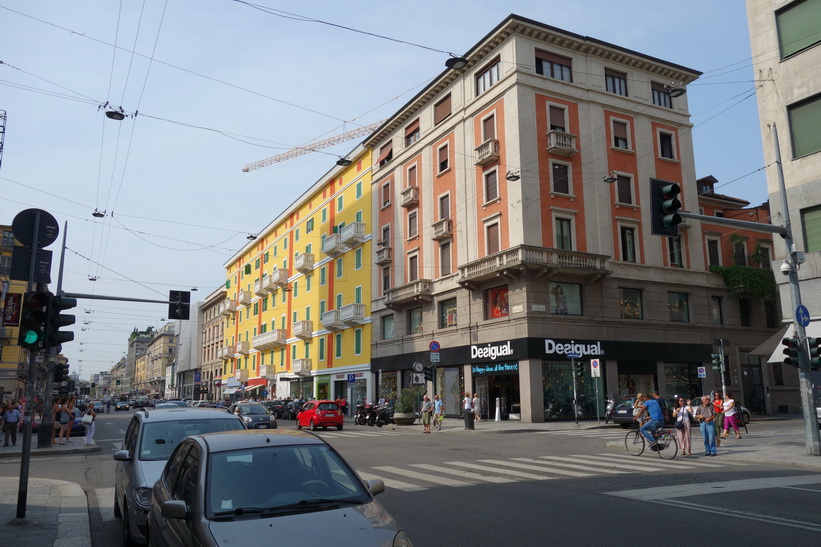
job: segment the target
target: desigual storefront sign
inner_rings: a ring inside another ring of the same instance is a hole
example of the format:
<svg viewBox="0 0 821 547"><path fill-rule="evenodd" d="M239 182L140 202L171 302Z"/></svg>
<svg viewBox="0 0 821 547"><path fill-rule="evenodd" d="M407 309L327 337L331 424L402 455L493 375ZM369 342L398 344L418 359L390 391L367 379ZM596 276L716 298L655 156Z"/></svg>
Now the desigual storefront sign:
<svg viewBox="0 0 821 547"><path fill-rule="evenodd" d="M505 342L501 344L473 345L470 346L471 360L484 359L495 360L500 357L508 357L514 355L514 350L510 341Z"/></svg>
<svg viewBox="0 0 821 547"><path fill-rule="evenodd" d="M476 376L491 375L519 374L519 362L506 362L504 363L497 363L482 365L483 364L478 364L471 365L471 373Z"/></svg>
<svg viewBox="0 0 821 547"><path fill-rule="evenodd" d="M545 339L545 353L548 355L559 355L576 354L581 358L604 355L601 341L597 341L593 343L578 343L574 340L557 342L551 339Z"/></svg>

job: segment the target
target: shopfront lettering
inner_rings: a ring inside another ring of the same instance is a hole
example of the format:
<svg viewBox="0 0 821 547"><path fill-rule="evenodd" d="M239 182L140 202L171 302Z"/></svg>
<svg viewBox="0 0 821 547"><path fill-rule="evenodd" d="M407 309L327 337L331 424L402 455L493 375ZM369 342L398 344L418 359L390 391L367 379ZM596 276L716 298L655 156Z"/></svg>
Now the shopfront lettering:
<svg viewBox="0 0 821 547"><path fill-rule="evenodd" d="M598 356L604 354L600 341L593 343L576 343L573 339L568 343L557 342L551 339L545 339L545 352L548 354L557 354L561 355L570 354L577 354L582 358L586 356Z"/></svg>
<svg viewBox="0 0 821 547"><path fill-rule="evenodd" d="M473 375L485 375L508 374L519 373L519 366L518 362L513 362L511 363L499 363L483 365L472 365L471 370Z"/></svg>
<svg viewBox="0 0 821 547"><path fill-rule="evenodd" d="M509 341L501 345L495 345L489 344L486 346L481 346L471 345L471 359L486 359L495 360L500 357L507 357L513 355L514 353L511 342Z"/></svg>

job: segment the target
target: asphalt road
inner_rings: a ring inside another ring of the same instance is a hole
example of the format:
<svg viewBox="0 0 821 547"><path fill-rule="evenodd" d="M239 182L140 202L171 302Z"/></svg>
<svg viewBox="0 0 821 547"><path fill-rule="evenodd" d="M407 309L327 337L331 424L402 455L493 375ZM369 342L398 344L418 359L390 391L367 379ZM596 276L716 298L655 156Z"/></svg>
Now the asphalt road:
<svg viewBox="0 0 821 547"><path fill-rule="evenodd" d="M377 498L403 526L417 547L443 545L507 545L590 544L625 545L651 541L667 545L690 545L708 540L748 545L786 544L793 546L821 544L821 474L801 468L733 461L728 458L678 458L668 463L649 451L638 459L605 447L605 443L625 434L619 429L506 434L446 432L423 435L418 426L376 429L348 424L343 431L317 432L333 445L364 478L382 478L389 489ZM102 452L88 454L47 456L31 459L31 476L76 481L88 494L93 547L121 546L121 521L112 517L114 454L132 412L112 412L98 418L96 438ZM756 431L784 433L784 423L757 423ZM19 463L0 462L0 473L11 476L19 471ZM301 545L310 545L310 529L296 542ZM280 420L280 428L293 430L295 422ZM738 442L755 443L755 432Z"/></svg>

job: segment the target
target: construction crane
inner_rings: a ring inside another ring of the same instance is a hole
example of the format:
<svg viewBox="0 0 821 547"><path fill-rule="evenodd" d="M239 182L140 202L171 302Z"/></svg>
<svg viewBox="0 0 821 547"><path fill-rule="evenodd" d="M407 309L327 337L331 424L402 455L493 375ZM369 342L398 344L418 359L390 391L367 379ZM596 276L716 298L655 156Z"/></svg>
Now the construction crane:
<svg viewBox="0 0 821 547"><path fill-rule="evenodd" d="M376 129L381 126L385 121L383 120L341 134L327 139L312 142L300 147L294 148L286 152L246 165L241 171L248 172L296 157L303 155L372 133Z"/></svg>

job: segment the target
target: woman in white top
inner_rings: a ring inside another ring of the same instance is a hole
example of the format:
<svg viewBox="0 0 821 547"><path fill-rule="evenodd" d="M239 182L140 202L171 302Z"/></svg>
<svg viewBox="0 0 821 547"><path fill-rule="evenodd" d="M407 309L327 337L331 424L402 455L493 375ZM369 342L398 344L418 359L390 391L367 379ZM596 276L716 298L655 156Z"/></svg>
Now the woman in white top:
<svg viewBox="0 0 821 547"><path fill-rule="evenodd" d="M737 439L741 439L741 437L738 425L738 415L737 406L730 392L726 392L723 403L724 415L724 429L722 438L727 439L730 427L734 429Z"/></svg>
<svg viewBox="0 0 821 547"><path fill-rule="evenodd" d="M691 421L690 417L692 413L689 399L685 402L684 397L679 397L676 401L673 415L676 419L675 427L679 445L681 448L681 454L685 456L692 456L691 447Z"/></svg>

